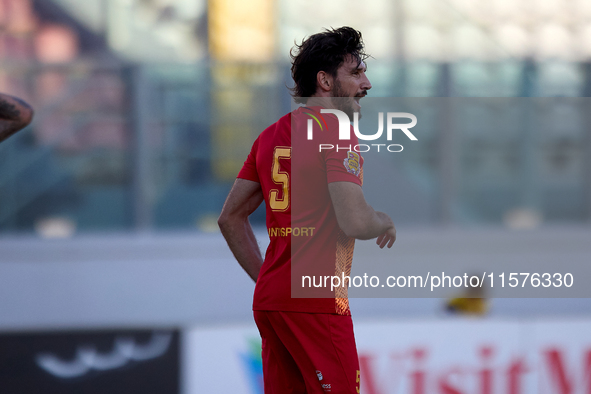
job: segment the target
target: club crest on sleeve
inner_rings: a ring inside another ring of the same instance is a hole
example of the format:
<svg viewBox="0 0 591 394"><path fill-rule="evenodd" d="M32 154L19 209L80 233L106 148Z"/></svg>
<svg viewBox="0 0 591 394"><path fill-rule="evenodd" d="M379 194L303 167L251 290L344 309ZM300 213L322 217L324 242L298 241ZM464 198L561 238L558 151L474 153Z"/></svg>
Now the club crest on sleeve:
<svg viewBox="0 0 591 394"><path fill-rule="evenodd" d="M357 176L359 176L360 170L360 158L358 153L352 151L348 151L347 154L347 158L345 158L343 163L347 171Z"/></svg>

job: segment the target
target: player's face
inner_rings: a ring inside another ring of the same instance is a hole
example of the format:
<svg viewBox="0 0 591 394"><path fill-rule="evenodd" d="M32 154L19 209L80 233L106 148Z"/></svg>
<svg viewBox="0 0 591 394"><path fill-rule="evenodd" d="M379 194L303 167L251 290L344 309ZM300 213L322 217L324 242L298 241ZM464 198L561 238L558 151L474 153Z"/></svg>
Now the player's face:
<svg viewBox="0 0 591 394"><path fill-rule="evenodd" d="M366 74L367 67L363 61L359 64L356 58L351 55L347 55L343 64L339 67L331 94L332 97L339 97L350 98L350 100L338 100L337 107L348 115L352 119L354 112L358 112L361 107L358 101L367 94L367 90L371 89L372 86Z"/></svg>

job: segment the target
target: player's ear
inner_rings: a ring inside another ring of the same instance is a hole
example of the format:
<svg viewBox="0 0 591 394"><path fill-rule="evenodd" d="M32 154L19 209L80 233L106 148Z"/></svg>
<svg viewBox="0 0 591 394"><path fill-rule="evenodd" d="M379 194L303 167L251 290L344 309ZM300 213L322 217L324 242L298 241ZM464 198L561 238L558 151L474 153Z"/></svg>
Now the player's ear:
<svg viewBox="0 0 591 394"><path fill-rule="evenodd" d="M324 71L319 71L317 74L317 89L324 92L330 92L332 88L333 83L333 79L331 75Z"/></svg>

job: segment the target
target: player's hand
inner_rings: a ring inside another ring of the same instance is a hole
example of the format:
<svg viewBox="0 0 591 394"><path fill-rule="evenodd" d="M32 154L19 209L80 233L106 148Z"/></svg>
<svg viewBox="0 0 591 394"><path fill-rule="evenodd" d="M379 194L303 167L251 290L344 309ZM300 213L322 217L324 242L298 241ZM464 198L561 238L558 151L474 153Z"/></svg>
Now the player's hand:
<svg viewBox="0 0 591 394"><path fill-rule="evenodd" d="M396 239L396 230L394 226L394 225L384 233L377 238L376 243L380 248L381 249L382 249L387 245L388 249L392 247Z"/></svg>

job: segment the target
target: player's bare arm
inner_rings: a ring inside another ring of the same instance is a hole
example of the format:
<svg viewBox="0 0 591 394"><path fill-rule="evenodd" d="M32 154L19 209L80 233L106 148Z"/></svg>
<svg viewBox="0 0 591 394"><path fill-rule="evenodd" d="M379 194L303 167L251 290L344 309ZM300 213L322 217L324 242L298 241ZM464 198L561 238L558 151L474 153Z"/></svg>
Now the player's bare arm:
<svg viewBox="0 0 591 394"><path fill-rule="evenodd" d="M33 112L31 106L19 98L0 93L0 143L32 122Z"/></svg>
<svg viewBox="0 0 591 394"><path fill-rule="evenodd" d="M248 218L258 207L263 202L263 196L260 183L243 179L237 179L234 184L225 202L218 220L218 225L232 252L239 263L251 278L256 282L263 262L261 253Z"/></svg>
<svg viewBox="0 0 591 394"><path fill-rule="evenodd" d="M396 238L396 230L394 224L389 216L383 212L375 211L366 201L362 190L360 186L351 182L333 182L328 185L331 198L339 226L345 234L351 237L364 240L378 237L377 242L381 249L385 246L391 248Z"/></svg>

